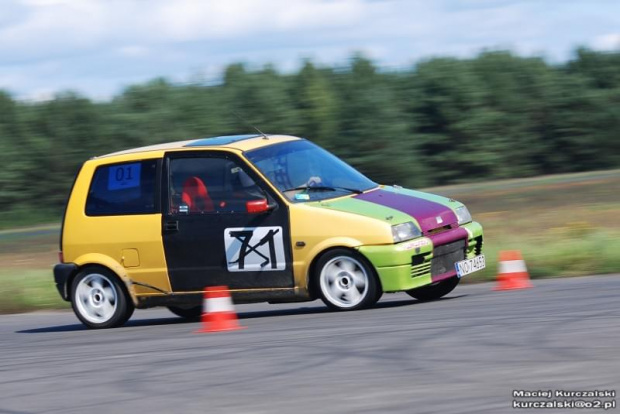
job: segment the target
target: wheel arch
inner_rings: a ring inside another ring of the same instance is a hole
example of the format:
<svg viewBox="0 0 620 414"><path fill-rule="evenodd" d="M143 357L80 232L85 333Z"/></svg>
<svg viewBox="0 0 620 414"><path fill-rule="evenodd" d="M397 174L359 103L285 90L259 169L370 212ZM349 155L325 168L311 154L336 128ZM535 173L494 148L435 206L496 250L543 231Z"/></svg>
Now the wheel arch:
<svg viewBox="0 0 620 414"><path fill-rule="evenodd" d="M365 262L372 271L372 278L373 276L382 292L381 280L378 276L377 270L370 260L355 247L344 245L333 245L321 251L314 256L308 268L306 284L306 287L312 299L316 299L319 298L316 285L314 282L316 277L316 267L321 258L327 254L335 250L346 250L350 252L355 256Z"/></svg>
<svg viewBox="0 0 620 414"><path fill-rule="evenodd" d="M70 276L67 280L66 285L67 296L70 301L71 299L71 286L76 276L85 269L92 268L102 268L109 271L113 276L117 277L126 293L136 307L138 303L137 298L132 282L123 266L112 258L101 254L87 254L77 258L73 263L77 265L77 269Z"/></svg>

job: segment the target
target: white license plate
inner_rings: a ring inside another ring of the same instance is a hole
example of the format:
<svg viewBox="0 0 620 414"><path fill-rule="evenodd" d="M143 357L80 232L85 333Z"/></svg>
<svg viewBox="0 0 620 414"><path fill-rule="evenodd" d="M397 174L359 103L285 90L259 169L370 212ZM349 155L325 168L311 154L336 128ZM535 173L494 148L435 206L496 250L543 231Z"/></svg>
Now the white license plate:
<svg viewBox="0 0 620 414"><path fill-rule="evenodd" d="M456 271L459 278L474 272L481 270L485 268L485 255L479 255L474 258L461 261L455 263Z"/></svg>

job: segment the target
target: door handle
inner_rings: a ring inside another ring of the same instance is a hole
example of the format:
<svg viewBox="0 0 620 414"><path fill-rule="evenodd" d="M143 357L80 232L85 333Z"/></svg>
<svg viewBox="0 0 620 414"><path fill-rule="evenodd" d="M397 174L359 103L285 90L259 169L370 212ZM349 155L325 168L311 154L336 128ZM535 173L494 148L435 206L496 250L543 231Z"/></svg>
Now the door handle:
<svg viewBox="0 0 620 414"><path fill-rule="evenodd" d="M175 221L168 221L164 222L163 230L166 232L177 232L179 229L179 223L176 219Z"/></svg>

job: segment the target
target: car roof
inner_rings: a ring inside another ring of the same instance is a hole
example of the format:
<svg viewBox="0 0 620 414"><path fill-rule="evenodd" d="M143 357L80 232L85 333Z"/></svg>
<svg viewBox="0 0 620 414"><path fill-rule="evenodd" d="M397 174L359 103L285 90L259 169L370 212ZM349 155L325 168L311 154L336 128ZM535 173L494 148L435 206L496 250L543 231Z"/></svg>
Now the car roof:
<svg viewBox="0 0 620 414"><path fill-rule="evenodd" d="M275 135L267 134L263 135L255 134L246 134L244 135L232 135L171 142L135 148L116 152L96 157L94 158L100 158L157 151L192 150L211 148L228 148L240 151L246 151L279 143L289 141L300 140L303 138L287 135Z"/></svg>

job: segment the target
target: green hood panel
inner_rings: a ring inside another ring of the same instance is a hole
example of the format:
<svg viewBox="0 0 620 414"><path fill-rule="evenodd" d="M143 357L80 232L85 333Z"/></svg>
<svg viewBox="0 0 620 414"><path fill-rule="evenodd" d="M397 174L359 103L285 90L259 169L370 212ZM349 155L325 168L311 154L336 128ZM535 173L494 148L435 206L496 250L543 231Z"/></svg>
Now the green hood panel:
<svg viewBox="0 0 620 414"><path fill-rule="evenodd" d="M393 225L409 222L413 222L418 225L417 221L412 216L395 209L371 202L357 199L350 197L335 200L331 200L319 202L307 203L316 207L329 209L348 213L361 215L367 217L373 218L387 223Z"/></svg>

